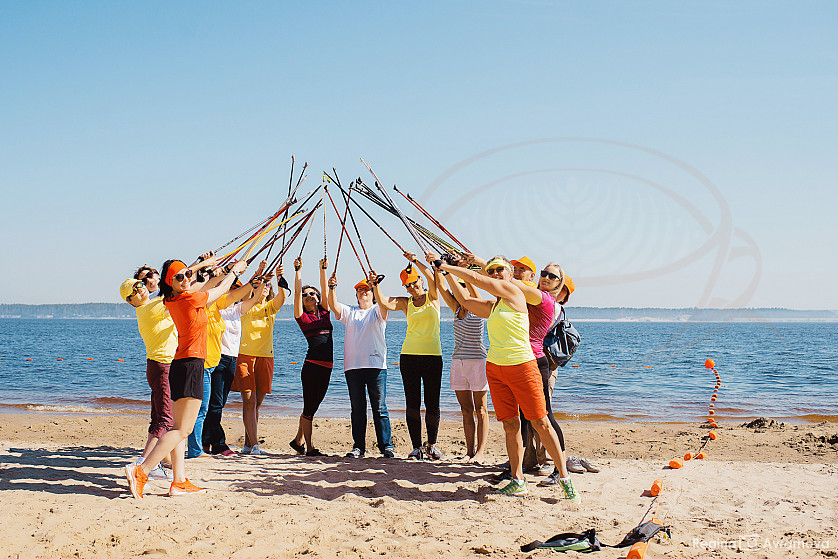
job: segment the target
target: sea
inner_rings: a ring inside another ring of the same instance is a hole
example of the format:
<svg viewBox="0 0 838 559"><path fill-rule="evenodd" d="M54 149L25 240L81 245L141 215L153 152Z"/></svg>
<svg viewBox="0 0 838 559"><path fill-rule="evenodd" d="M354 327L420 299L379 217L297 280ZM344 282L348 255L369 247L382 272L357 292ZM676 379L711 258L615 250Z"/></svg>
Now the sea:
<svg viewBox="0 0 838 559"><path fill-rule="evenodd" d="M574 322L583 340L570 362L559 370L552 405L559 420L689 422L705 420L716 380L713 372L704 365L711 358L722 380L714 410L718 421L743 422L759 416L797 423L838 422L838 322L598 322ZM145 350L134 320L106 319L0 319L0 411L11 412L103 414L148 414L150 390L145 379ZM297 416L302 408L300 372L307 345L294 320L277 320L274 332L275 371L272 388L261 409L262 416ZM404 396L398 361L407 322L392 320L386 326L388 373L386 400L393 418L404 412ZM344 326L335 320L335 364L328 393L318 413L322 417L349 417L350 408L342 361ZM448 379L454 334L450 321L441 322L444 366L441 407L444 418L459 419L459 407ZM225 414L240 415L241 399L233 392Z"/></svg>

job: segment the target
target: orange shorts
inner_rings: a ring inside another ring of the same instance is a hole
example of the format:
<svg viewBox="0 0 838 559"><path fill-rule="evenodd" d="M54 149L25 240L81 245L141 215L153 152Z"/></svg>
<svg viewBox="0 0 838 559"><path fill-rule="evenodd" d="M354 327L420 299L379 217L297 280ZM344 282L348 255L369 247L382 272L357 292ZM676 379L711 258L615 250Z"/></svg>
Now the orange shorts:
<svg viewBox="0 0 838 559"><path fill-rule="evenodd" d="M274 364L274 357L257 357L240 354L237 359L235 372L231 390L239 392L251 391L255 391L266 394L271 394L271 387L273 378Z"/></svg>
<svg viewBox="0 0 838 559"><path fill-rule="evenodd" d="M521 364L505 366L495 364L490 362L486 362L486 372L492 401L498 421L503 421L517 417L519 408L526 419L531 421L541 419L547 415L546 404L543 391L542 378L535 359Z"/></svg>

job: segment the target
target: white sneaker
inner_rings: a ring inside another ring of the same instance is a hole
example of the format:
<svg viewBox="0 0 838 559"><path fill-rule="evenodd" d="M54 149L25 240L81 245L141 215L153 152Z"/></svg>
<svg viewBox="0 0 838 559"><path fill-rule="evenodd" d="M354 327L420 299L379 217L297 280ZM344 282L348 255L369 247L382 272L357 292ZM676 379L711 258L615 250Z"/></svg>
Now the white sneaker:
<svg viewBox="0 0 838 559"><path fill-rule="evenodd" d="M267 452L260 449L258 444L257 444L252 447L251 448L249 452L250 455L263 456L267 456L268 454Z"/></svg>
<svg viewBox="0 0 838 559"><path fill-rule="evenodd" d="M158 463L148 474L149 479L158 480L170 481L170 482L174 480L172 472L162 467L162 464Z"/></svg>

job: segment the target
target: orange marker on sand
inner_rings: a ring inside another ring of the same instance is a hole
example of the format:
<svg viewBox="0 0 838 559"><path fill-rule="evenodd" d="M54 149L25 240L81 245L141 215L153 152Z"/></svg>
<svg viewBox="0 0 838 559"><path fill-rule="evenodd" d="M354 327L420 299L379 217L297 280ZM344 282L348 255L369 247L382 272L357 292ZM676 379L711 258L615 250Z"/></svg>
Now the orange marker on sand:
<svg viewBox="0 0 838 559"><path fill-rule="evenodd" d="M707 437L712 440L716 440L717 438L717 436L715 432L713 431L709 431Z"/></svg>
<svg viewBox="0 0 838 559"><path fill-rule="evenodd" d="M652 496L656 496L659 495L662 490L663 483L662 480L658 479L656 480L655 480L651 487L649 491Z"/></svg>
<svg viewBox="0 0 838 559"><path fill-rule="evenodd" d="M702 459L706 458L706 454L702 451L703 452L699 452L695 457L697 459Z"/></svg>
<svg viewBox="0 0 838 559"><path fill-rule="evenodd" d="M669 467L673 469L678 469L682 467L683 466L683 462L681 460L677 459L672 459L669 463Z"/></svg>
<svg viewBox="0 0 838 559"><path fill-rule="evenodd" d="M647 542L638 542L633 545L627 554L626 559L644 559L647 548Z"/></svg>
<svg viewBox="0 0 838 559"><path fill-rule="evenodd" d="M684 461L688 461L692 459L693 457L692 453L686 453L684 456Z"/></svg>

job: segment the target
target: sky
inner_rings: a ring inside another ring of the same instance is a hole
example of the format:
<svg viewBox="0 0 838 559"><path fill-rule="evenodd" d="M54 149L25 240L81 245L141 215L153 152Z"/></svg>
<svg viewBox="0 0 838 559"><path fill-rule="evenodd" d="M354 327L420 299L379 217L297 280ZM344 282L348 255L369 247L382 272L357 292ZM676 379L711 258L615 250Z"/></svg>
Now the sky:
<svg viewBox="0 0 838 559"><path fill-rule="evenodd" d="M219 247L277 209L287 193L291 155L310 166L301 192L319 186L323 170L336 169L344 185L357 177L374 184L360 157L370 163L383 184L408 192L476 254L559 262L578 286L570 303L581 306L676 307L782 307L798 309L838 309L836 249L838 82L837 4L825 2L560 2L532 0L404 3L160 2L0 2L0 166L2 254L12 267L0 280L0 303L119 302L118 285L144 262L159 267L168 258L188 259ZM403 295L397 274L406 262L395 245L361 215L357 220L374 268L385 275L384 293ZM350 303L362 267L344 246L338 264L339 298ZM372 215L406 248L419 251L400 222L370 205ZM315 282L315 262L323 255L322 235L313 235L303 252L305 281ZM340 227L332 209L327 215L327 253L334 261Z"/></svg>

